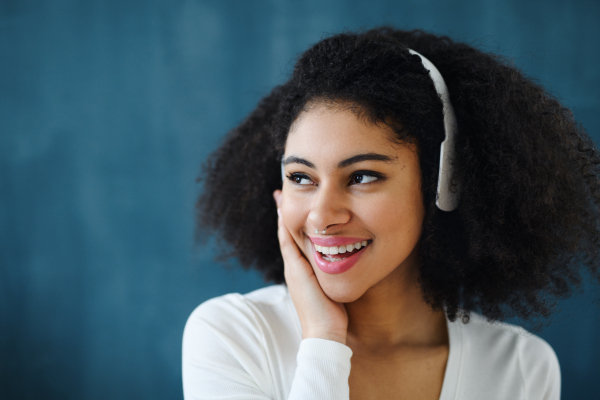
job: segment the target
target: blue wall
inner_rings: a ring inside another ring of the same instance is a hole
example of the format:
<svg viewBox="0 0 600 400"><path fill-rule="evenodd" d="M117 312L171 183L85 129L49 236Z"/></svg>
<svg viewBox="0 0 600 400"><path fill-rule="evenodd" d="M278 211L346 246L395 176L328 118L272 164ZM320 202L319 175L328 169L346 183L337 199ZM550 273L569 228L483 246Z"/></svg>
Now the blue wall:
<svg viewBox="0 0 600 400"><path fill-rule="evenodd" d="M514 58L526 73L540 81L568 105L598 143L600 139L600 1L517 0L411 1L258 0L253 1L47 0L0 0L0 399L172 399L181 398L180 347L183 325L193 308L206 299L232 291L246 292L263 285L256 273L225 269L214 261L212 247L193 248L193 204L199 189L195 183L201 162L216 148L225 132L237 124L272 86L285 80L296 55L327 33L388 23L405 28L422 28L478 44ZM564 399L600 399L600 309L591 303L599 288L587 284L587 294L561 303L562 311L540 335L554 347L562 366Z"/></svg>

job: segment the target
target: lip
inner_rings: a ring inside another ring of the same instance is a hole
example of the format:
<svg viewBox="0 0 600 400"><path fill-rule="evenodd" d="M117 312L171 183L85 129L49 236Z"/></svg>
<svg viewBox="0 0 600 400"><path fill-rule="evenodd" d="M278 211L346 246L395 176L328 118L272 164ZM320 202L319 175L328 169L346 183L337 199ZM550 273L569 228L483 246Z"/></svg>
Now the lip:
<svg viewBox="0 0 600 400"><path fill-rule="evenodd" d="M371 241L367 238L347 237L326 237L326 238L314 236L308 236L312 243L321 246L326 246L326 247L347 245L365 241Z"/></svg>
<svg viewBox="0 0 600 400"><path fill-rule="evenodd" d="M342 260L334 262L331 262L324 260L322 254L315 249L313 243L313 252L314 258L318 268L322 271L328 274L339 274L347 271L354 266L359 259L362 255L364 251L368 246L362 248L358 251L352 255ZM348 242L346 244L354 243L356 242ZM327 239L333 239L332 237ZM344 244L342 243L338 245Z"/></svg>

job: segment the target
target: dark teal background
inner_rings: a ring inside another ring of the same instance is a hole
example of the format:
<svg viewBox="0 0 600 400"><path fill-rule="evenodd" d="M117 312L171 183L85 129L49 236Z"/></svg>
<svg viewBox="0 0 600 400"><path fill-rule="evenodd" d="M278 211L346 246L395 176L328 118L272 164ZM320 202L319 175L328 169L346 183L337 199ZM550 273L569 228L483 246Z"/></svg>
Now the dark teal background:
<svg viewBox="0 0 600 400"><path fill-rule="evenodd" d="M514 58L516 64L562 99L598 143L600 139L600 1L515 0L423 1L249 1L50 0L40 1L0 0L0 399L181 399L180 337L188 314L203 300L232 291L246 292L264 285L257 274L227 269L213 260L213 247L193 248L193 205L199 189L195 182L201 162L217 147L225 132L237 124L274 85L285 81L297 54L329 32L392 23L401 28L420 28L447 35ZM562 310L539 335L551 344L560 359L563 379L563 399L600 399L600 308L591 301L598 298L598 287L587 284L585 294L559 304Z"/></svg>

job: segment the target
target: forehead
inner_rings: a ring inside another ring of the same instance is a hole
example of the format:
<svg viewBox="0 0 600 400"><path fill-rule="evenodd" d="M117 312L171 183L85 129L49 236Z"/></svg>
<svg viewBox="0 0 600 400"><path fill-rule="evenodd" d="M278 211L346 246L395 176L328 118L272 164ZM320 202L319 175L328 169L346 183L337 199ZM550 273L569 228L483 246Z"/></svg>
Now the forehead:
<svg viewBox="0 0 600 400"><path fill-rule="evenodd" d="M335 160L360 153L367 153L371 152L385 154L394 158L400 145L394 140L395 134L390 126L383 124L375 124L364 118L359 117L356 112L348 108L325 105L313 105L307 110L301 113L292 126L286 142L285 151L285 156L295 155L311 158Z"/></svg>

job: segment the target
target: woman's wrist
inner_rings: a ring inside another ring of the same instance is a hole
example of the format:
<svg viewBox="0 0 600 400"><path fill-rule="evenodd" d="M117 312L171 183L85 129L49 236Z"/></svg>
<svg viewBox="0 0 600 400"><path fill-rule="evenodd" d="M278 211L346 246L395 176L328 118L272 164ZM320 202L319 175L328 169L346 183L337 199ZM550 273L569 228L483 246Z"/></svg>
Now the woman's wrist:
<svg viewBox="0 0 600 400"><path fill-rule="evenodd" d="M339 332L307 332L303 334L303 339L314 338L329 340L338 342L342 344L346 345L346 338L347 334Z"/></svg>

